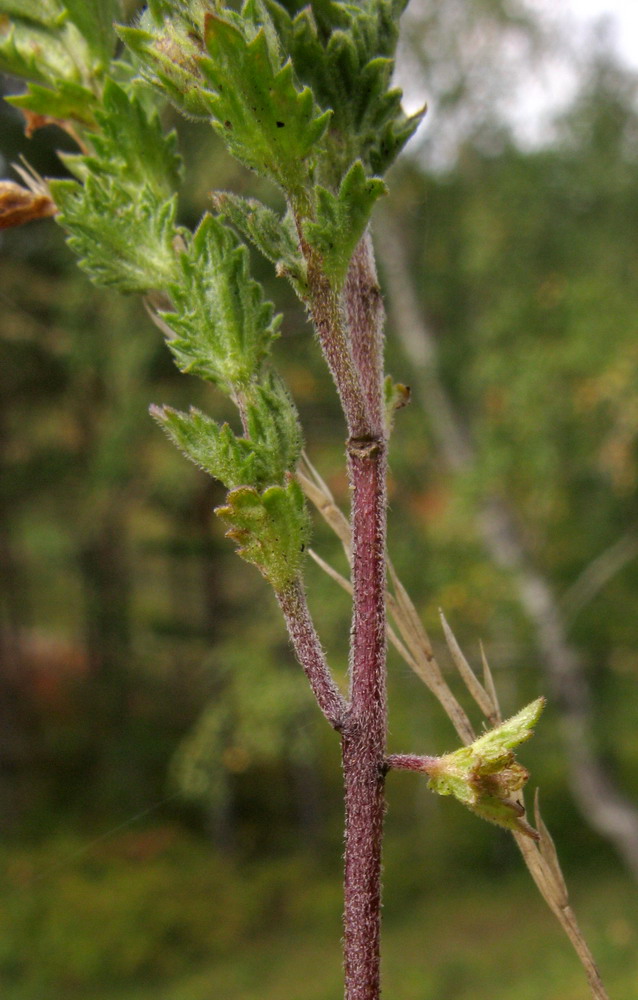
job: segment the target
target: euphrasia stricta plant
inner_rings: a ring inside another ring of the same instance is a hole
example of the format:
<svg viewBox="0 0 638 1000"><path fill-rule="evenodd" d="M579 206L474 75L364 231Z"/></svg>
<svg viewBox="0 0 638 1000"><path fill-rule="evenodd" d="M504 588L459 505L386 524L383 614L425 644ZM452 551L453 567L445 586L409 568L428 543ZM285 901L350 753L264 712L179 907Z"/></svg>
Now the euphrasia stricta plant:
<svg viewBox="0 0 638 1000"><path fill-rule="evenodd" d="M385 377L383 361L384 314L369 229L373 207L386 191L383 176L424 117L403 112L400 91L391 84L403 0L314 0L301 10L291 0L246 0L240 10L222 0L151 0L132 25L123 25L118 0L0 0L0 67L27 81L25 92L11 100L24 114L28 133L53 121L73 137L78 152L59 156L69 176L45 181L20 167L21 184L6 180L0 187L0 220L5 226L55 214L82 269L99 285L142 295L179 368L210 383L234 403L238 412L237 431L192 408L188 413L154 405L151 414L183 453L227 488L226 501L217 511L240 555L259 570L276 593L295 651L322 712L341 739L345 799L344 951L346 1000L377 1000L380 994L379 955L384 784L389 770L422 770L434 791L455 797L477 815L512 830L539 887L580 953L595 997L606 995L571 913L552 842L537 810L535 829L526 819L521 790L529 775L514 757L514 747L530 736L544 703L539 699L503 724L487 664L483 684L476 678L448 631L449 649L469 688L493 729L476 738L465 713L448 688L409 598L390 565L390 593L386 581L386 459L393 413L407 400L408 390ZM292 286L308 313L343 407L352 502L349 521L339 512L325 484L302 455L302 432L292 397L270 359L281 320L248 269L251 242ZM182 167L175 134L163 131L159 113L167 102L216 131L234 158L279 189L286 205L283 213L235 193L219 192L193 232L177 222ZM350 581L324 567L353 593L349 692L342 693L329 667L306 603L302 574L311 536L307 497L338 532L351 562ZM447 710L464 747L440 758L386 754L386 634Z"/></svg>

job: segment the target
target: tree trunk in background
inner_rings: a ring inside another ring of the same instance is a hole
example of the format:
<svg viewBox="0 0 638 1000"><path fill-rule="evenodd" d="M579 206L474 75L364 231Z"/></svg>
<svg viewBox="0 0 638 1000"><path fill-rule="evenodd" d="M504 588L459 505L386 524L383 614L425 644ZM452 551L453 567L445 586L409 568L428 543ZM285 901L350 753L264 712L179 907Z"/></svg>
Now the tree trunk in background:
<svg viewBox="0 0 638 1000"><path fill-rule="evenodd" d="M568 761L570 785L575 800L587 824L611 842L628 869L638 882L638 810L620 793L599 759L591 729L591 693L582 657L568 639L568 630L550 581L535 567L511 509L501 497L486 496L477 512L477 527L492 558L512 575L522 607L533 626L542 668L561 711L563 737ZM436 342L423 316L409 275L410 269L404 246L390 218L386 215L377 248L386 281L395 331L412 366L415 387L428 416L441 458L452 473L465 473L477 462L470 435L446 390L438 370Z"/></svg>

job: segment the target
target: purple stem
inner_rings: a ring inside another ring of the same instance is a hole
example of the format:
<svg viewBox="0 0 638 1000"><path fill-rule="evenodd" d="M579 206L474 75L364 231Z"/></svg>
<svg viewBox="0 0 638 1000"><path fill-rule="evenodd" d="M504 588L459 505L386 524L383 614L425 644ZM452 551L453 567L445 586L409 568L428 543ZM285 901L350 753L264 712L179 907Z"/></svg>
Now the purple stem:
<svg viewBox="0 0 638 1000"><path fill-rule="evenodd" d="M298 659L304 670L316 699L323 713L332 726L338 731L342 728L348 707L332 676L310 615L304 590L300 580L296 578L288 587L276 594Z"/></svg>
<svg viewBox="0 0 638 1000"><path fill-rule="evenodd" d="M384 440L378 439L351 440L348 445L349 469L353 492L352 511L353 545L353 622L351 656L351 705L343 731L342 744L346 815L345 833L344 921L345 1000L378 1000L380 992L381 855L384 811L384 760L387 717L385 676L385 573L386 449Z"/></svg>
<svg viewBox="0 0 638 1000"><path fill-rule="evenodd" d="M383 435L383 398L382 394L383 374L383 336L384 308L376 270L370 234L366 233L359 243L352 257L344 289L344 296L351 340L353 360L358 371L373 432L377 435Z"/></svg>
<svg viewBox="0 0 638 1000"><path fill-rule="evenodd" d="M325 356L337 386L348 428L348 469L352 489L353 611L350 665L351 701L343 717L341 695L336 694L316 636L299 617L304 611L291 595L280 601L299 656L324 714L342 734L345 810L344 933L345 1000L380 1000L381 857L384 813L385 744L387 724L386 685L385 554L387 508L386 485L387 453L383 418L382 339L383 314L370 242L366 236L355 252L344 290L340 293L328 282L319 256L303 239L302 212L296 212L301 247L308 265L308 306Z"/></svg>
<svg viewBox="0 0 638 1000"><path fill-rule="evenodd" d="M435 757L403 754L396 754L385 757L385 765L387 770L394 769L401 769L429 773L433 764L439 759Z"/></svg>
<svg viewBox="0 0 638 1000"><path fill-rule="evenodd" d="M336 385L346 420L349 435L355 437L364 436L370 432L371 424L367 410L367 402L361 380L361 374L353 356L350 332L347 326L348 319L341 295L333 286L325 273L320 255L306 240L303 230L303 222L309 210L307 206L292 203L292 208L296 223L300 246L307 266L308 295L306 303L325 358Z"/></svg>

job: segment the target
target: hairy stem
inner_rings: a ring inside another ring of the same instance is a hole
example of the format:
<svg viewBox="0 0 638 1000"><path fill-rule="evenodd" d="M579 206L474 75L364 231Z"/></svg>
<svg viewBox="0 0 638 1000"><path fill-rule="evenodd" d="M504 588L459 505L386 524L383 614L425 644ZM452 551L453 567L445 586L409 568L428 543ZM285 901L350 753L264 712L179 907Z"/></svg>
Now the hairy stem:
<svg viewBox="0 0 638 1000"><path fill-rule="evenodd" d="M359 437L369 433L371 426L360 372L357 367L353 353L347 314L340 294L331 284L325 273L320 255L307 241L304 234L304 219L311 214L311 206L299 202L291 204L297 230L300 248L307 264L308 294L306 304L323 353L336 386L350 436Z"/></svg>
<svg viewBox="0 0 638 1000"><path fill-rule="evenodd" d="M339 690L332 676L311 618L301 580L296 579L288 587L277 593L277 598L283 613L288 631L298 659L305 672L318 704L331 725L338 730L342 728L347 708L346 702Z"/></svg>
<svg viewBox="0 0 638 1000"><path fill-rule="evenodd" d="M352 356L359 375L371 424L375 434L383 434L383 402L381 388L383 380L383 334L384 312L370 234L366 233L357 246L350 265L344 290L344 296L352 347Z"/></svg>
<svg viewBox="0 0 638 1000"><path fill-rule="evenodd" d="M381 857L384 808L384 759L387 718L385 673L385 594L386 454L385 441L379 439L350 439L348 446L349 469L353 493L352 516L353 538L353 628L351 654L351 704L343 731L342 744L346 816L345 837L344 921L345 1000L377 1000L380 995L380 947Z"/></svg>
<svg viewBox="0 0 638 1000"><path fill-rule="evenodd" d="M408 770L429 773L431 766L437 762L437 757L408 754L394 754L386 757L385 763L386 769Z"/></svg>
<svg viewBox="0 0 638 1000"><path fill-rule="evenodd" d="M360 380L352 355L351 348L346 332L343 311L340 297L332 288L316 259L316 255L311 253L308 258L308 276L311 292L310 313L325 357L337 388L347 424L349 434L356 437L365 435L369 427L366 404Z"/></svg>

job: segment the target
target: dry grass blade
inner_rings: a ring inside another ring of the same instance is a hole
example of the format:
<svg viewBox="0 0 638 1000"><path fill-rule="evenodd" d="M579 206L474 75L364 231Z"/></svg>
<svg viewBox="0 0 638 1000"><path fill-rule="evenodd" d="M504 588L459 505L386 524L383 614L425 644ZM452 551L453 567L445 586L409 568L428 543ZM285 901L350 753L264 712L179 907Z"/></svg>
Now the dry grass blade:
<svg viewBox="0 0 638 1000"><path fill-rule="evenodd" d="M451 629L441 611L440 616L447 644L452 658L469 692L483 713L493 725L497 724L499 715L498 709L479 681L462 652Z"/></svg>
<svg viewBox="0 0 638 1000"><path fill-rule="evenodd" d="M349 562L351 561L351 532L349 522L337 505L329 488L310 462L305 454L297 470L297 477L304 492L341 541Z"/></svg>
<svg viewBox="0 0 638 1000"><path fill-rule="evenodd" d="M540 850L532 840L518 833L513 834L527 866L541 894L567 934L585 972L591 992L592 1000L609 1000L594 959L584 938L564 892L564 882L561 876L557 882L554 873L543 857ZM539 827L544 825L537 813L536 822Z"/></svg>
<svg viewBox="0 0 638 1000"><path fill-rule="evenodd" d="M491 670L487 660L482 642L480 642L480 648L483 671L483 685L485 690L492 702L494 711L495 724L502 722L502 715L498 698Z"/></svg>
<svg viewBox="0 0 638 1000"><path fill-rule="evenodd" d="M417 666L413 668L441 704L464 744L473 742L475 734L467 715L453 694L444 678L435 656L427 633L407 592L398 577L391 563L388 559L388 571L395 593L395 597L390 596L388 605L401 636L410 650Z"/></svg>
<svg viewBox="0 0 638 1000"><path fill-rule="evenodd" d="M353 590L351 582L318 555L314 550L310 549L309 554L314 561L336 582L347 592L352 595ZM389 639L399 654L404 660L416 673L420 675L418 665L414 660L406 647L388 622L386 628L387 634ZM388 599L392 600L392 595L388 595Z"/></svg>
<svg viewBox="0 0 638 1000"><path fill-rule="evenodd" d="M313 549L309 549L308 553L315 563L330 577L342 587L342 588L352 596L353 590L351 582L326 561Z"/></svg>
<svg viewBox="0 0 638 1000"><path fill-rule="evenodd" d="M551 873L557 888L557 897L563 906L568 906L568 892L561 868L554 842L540 814L539 799L539 790L536 788L534 806L536 827L540 837L539 849L544 861Z"/></svg>

